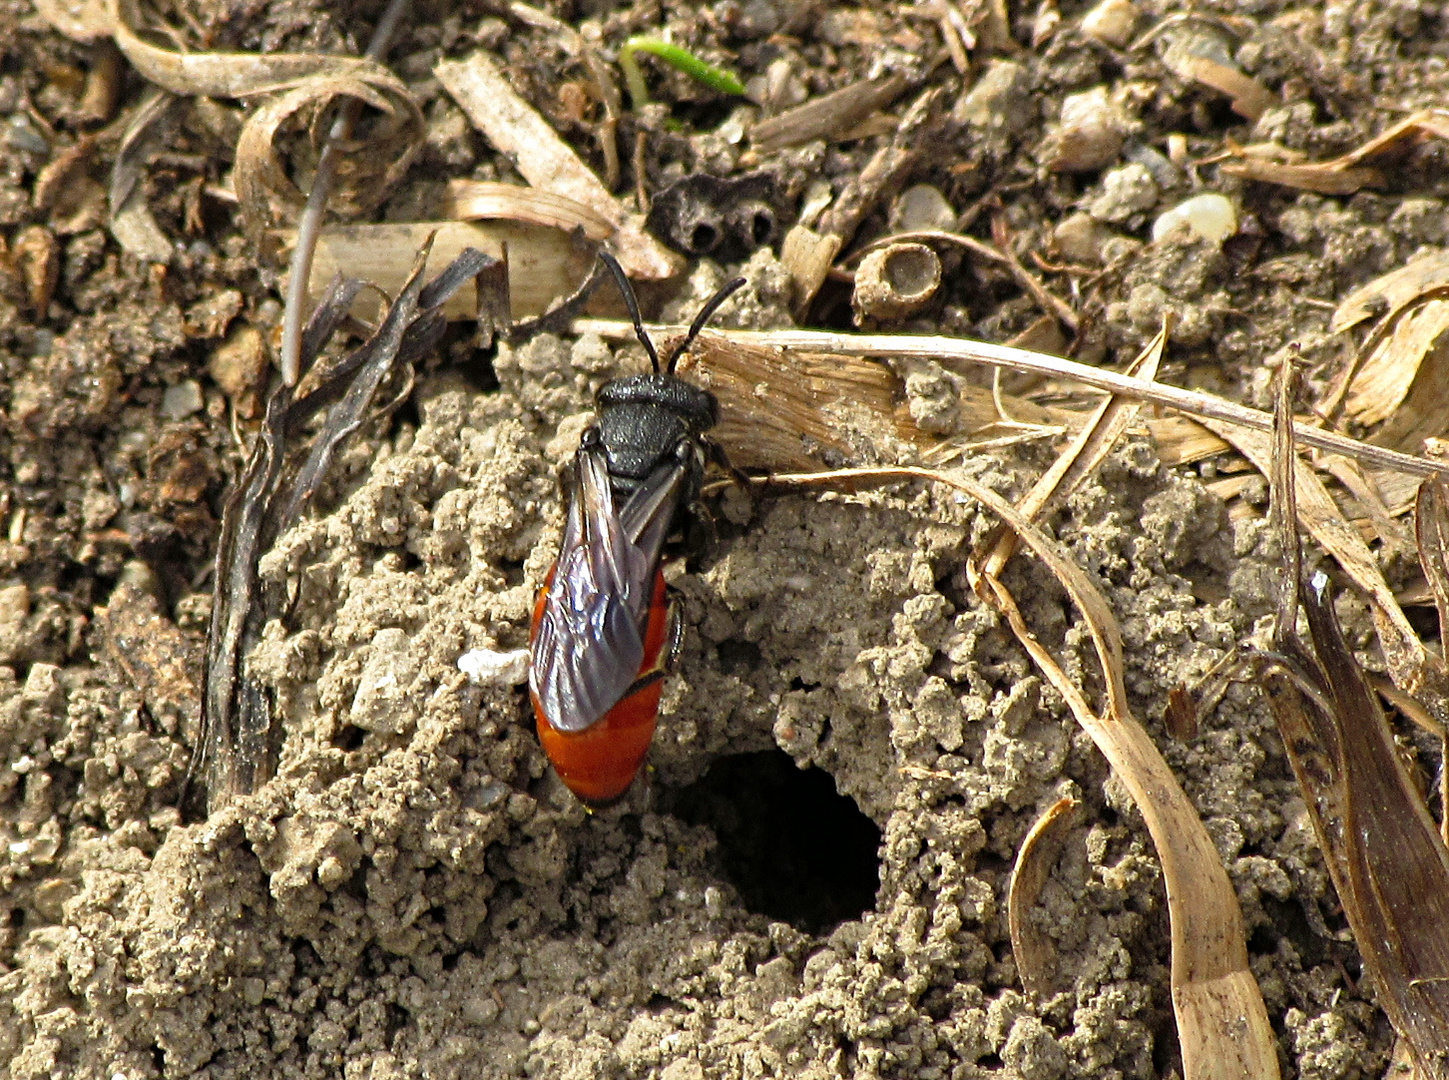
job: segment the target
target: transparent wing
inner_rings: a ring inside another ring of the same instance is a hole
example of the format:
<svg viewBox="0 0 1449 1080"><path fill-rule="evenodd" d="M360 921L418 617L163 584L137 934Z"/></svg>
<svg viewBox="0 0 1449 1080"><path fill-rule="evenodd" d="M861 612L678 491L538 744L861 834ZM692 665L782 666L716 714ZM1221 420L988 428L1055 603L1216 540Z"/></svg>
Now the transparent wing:
<svg viewBox="0 0 1449 1080"><path fill-rule="evenodd" d="M551 725L565 732L582 731L603 718L635 681L644 658L643 636L663 544L686 483L684 465L674 462L658 467L616 512L603 449L585 446L576 454L574 487L560 555L533 638L529 683Z"/></svg>

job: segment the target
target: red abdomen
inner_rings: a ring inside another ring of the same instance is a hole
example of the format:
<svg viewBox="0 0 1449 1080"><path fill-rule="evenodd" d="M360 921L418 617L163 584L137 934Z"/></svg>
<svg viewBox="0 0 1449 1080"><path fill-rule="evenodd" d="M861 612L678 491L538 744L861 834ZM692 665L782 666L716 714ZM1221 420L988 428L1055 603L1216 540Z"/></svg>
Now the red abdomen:
<svg viewBox="0 0 1449 1080"><path fill-rule="evenodd" d="M595 807L603 807L621 798L630 786L647 753L656 726L663 680L657 679L621 699L601 720L581 732L563 732L554 727L544 712L536 695L531 693L539 739L546 754L561 779L582 802ZM662 573L656 573L644 639L644 657L637 675L644 676L660 667L668 623L665 585ZM536 600L532 626L536 633L554 572L552 568Z"/></svg>

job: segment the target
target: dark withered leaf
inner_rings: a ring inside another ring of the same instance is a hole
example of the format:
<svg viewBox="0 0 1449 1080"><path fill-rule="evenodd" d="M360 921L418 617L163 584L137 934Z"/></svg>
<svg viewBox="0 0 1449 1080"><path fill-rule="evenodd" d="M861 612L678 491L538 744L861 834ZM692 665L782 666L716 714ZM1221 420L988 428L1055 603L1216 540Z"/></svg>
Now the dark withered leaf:
<svg viewBox="0 0 1449 1080"><path fill-rule="evenodd" d="M1336 888L1380 1002L1399 1035L1407 1042L1421 1077L1449 1078L1449 853L1398 751L1384 712L1338 626L1326 573L1303 574L1292 486L1292 433L1285 395L1280 396L1273 478L1275 517L1288 566L1269 670L1268 698ZM1301 638L1297 625L1299 611L1305 616L1309 640Z"/></svg>
<svg viewBox="0 0 1449 1080"><path fill-rule="evenodd" d="M318 379L315 388L295 401L292 388L280 384L269 399L263 426L242 476L226 502L216 558L215 585L203 685L200 728L180 802L186 810L199 786L205 785L207 812L255 790L273 774L280 740L266 687L246 673L244 659L268 621L284 613L285 597L267 595L258 578L258 560L282 532L296 522L344 443L359 428L378 389L392 373L413 363L433 347L447 327L440 307L471 278L479 280L480 291L496 286L495 258L468 248L429 284L422 281L428 248L418 254L412 274L370 339ZM333 282L303 331L301 356L304 367L311 367L346 315L364 283L338 277ZM302 463L289 476L290 446L309 419L325 408L329 411ZM488 310L502 312L501 303L490 298Z"/></svg>

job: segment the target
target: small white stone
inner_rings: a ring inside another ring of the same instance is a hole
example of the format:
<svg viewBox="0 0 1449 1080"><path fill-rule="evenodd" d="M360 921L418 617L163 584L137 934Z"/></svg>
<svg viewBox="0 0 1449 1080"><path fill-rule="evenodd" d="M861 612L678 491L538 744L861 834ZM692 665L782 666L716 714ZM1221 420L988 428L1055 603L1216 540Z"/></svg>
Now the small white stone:
<svg viewBox="0 0 1449 1080"><path fill-rule="evenodd" d="M1236 233L1238 226L1237 212L1231 200L1221 194L1207 193L1190 198L1165 212L1156 219L1152 228L1152 241L1157 242L1181 225L1186 224L1197 238L1220 244Z"/></svg>
<svg viewBox="0 0 1449 1080"><path fill-rule="evenodd" d="M527 649L500 651L479 648L461 655L456 664L473 684L481 686L494 685L518 686L527 681L529 654Z"/></svg>
<svg viewBox="0 0 1449 1080"><path fill-rule="evenodd" d="M917 184L906 189L898 197L891 211L891 225L896 231L953 230L958 217L957 213L945 196L938 188L927 184Z"/></svg>
<svg viewBox="0 0 1449 1080"><path fill-rule="evenodd" d="M1116 48L1123 48L1130 39L1138 17L1137 9L1130 0L1103 0L1083 16L1080 27L1083 34Z"/></svg>
<svg viewBox="0 0 1449 1080"><path fill-rule="evenodd" d="M168 388L164 391L160 410L163 416L170 420L180 420L201 410L204 405L203 391L196 380L186 380Z"/></svg>

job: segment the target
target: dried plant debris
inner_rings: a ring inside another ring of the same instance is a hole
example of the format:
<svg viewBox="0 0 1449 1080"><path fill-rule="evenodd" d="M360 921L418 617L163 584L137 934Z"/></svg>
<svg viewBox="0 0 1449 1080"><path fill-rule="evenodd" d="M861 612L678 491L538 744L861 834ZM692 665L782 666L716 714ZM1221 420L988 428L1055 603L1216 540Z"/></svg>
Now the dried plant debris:
<svg viewBox="0 0 1449 1080"><path fill-rule="evenodd" d="M878 110L887 107L911 85L912 79L903 73L894 73L887 76L859 81L794 107L755 125L751 132L752 144L758 152L766 153L818 139L839 139L845 137L854 126Z"/></svg>
<svg viewBox="0 0 1449 1080"><path fill-rule="evenodd" d="M1367 187L1383 187L1386 182L1384 172L1363 163L1426 140L1449 138L1449 113L1442 109L1429 109L1414 114L1354 150L1327 161L1312 163L1282 160L1283 153L1270 147L1230 148L1229 157L1219 168L1228 175L1271 183L1327 195L1348 195Z"/></svg>
<svg viewBox="0 0 1449 1080"><path fill-rule="evenodd" d="M1065 795L1049 806L1033 825L1020 847L1012 873L1008 896L1008 913L1013 952L1023 985L1031 995L1043 1000L1050 996L1057 984L1055 951L1049 937L1032 923L1032 910L1040 896L1054 860L1059 854L1068 834L1080 818L1081 801Z"/></svg>
<svg viewBox="0 0 1449 1080"><path fill-rule="evenodd" d="M1339 627L1327 573L1305 569L1296 526L1291 420L1285 408L1275 447L1274 511L1288 563L1271 654L1267 655L1269 699L1328 867L1382 1008L1408 1046L1417 1077L1449 1077L1449 852L1410 775L1377 698ZM1306 620L1307 639L1299 634L1300 611Z"/></svg>
<svg viewBox="0 0 1449 1080"><path fill-rule="evenodd" d="M325 227L321 232L309 282L309 294L315 299L324 293L335 274L357 275L395 296L411 273L413 256L429 236L434 237L430 265L443 267L467 248L477 248L500 260L506 247L508 258L508 276L513 310L521 317L537 316L576 291L587 277L595 260L595 245L578 243L568 234L554 227L503 220L471 222L440 221L399 224L351 224ZM455 294L441 310L448 319L463 320L475 318L475 299L464 291ZM362 293L352 309L358 317L373 318L380 312L380 304L374 294ZM281 233L284 242L293 242L295 233Z"/></svg>
<svg viewBox="0 0 1449 1080"><path fill-rule="evenodd" d="M208 813L256 790L273 772L279 736L268 693L247 668L246 658L268 621L284 615L287 599L262 589L257 562L274 540L297 520L322 483L336 454L363 422L380 386L396 372L405 370L435 345L445 325L441 307L467 280L485 278L501 263L480 251L467 249L431 281L423 283L429 248L426 244L416 257L412 273L367 341L298 394L284 384L272 392L260 433L245 470L227 501L216 558L216 593L213 601L202 702L202 722L187 783L204 788ZM339 277L317 307L304 330L302 359L312 365L349 311L363 282ZM292 446L309 420L325 408L328 413L303 460L296 464ZM490 288L500 288L494 273Z"/></svg>
<svg viewBox="0 0 1449 1080"><path fill-rule="evenodd" d="M1441 436L1449 429L1449 420L1439 406L1446 375L1445 332L1449 330L1449 254L1434 250L1352 292L1339 304L1330 322L1330 330L1342 334L1374 317L1375 324L1359 352L1360 361L1348 368L1319 408L1332 414L1341 400L1345 417L1365 425L1385 425L1374 439L1382 444L1416 451L1426 438Z"/></svg>
<svg viewBox="0 0 1449 1080"><path fill-rule="evenodd" d="M641 220L625 209L557 133L512 87L505 74L481 51L462 61L440 63L435 70L436 76L476 126L508 158L531 185L585 205L615 228L614 248L620 262L631 276L648 280L673 277L681 267L676 257L645 232Z"/></svg>
<svg viewBox="0 0 1449 1080"><path fill-rule="evenodd" d="M306 118L314 119L338 98L351 98L373 107L381 117L370 129L367 154L353 154L340 172L345 182L333 198L336 210L349 216L364 214L378 207L405 173L422 145L423 119L416 101L395 76L368 74L316 76L266 102L248 117L237 144L233 180L245 223L254 239L286 211L294 213L306 203L306 196L290 179L274 144L284 126Z"/></svg>
<svg viewBox="0 0 1449 1080"><path fill-rule="evenodd" d="M1080 613L1099 665L1105 706L1098 709L1029 626L1015 597L1000 579L983 572L983 559L973 559L970 568L972 589L1003 616L1038 670L1063 699L1131 794L1150 831L1166 880L1172 939L1172 1000L1186 1080L1275 1079L1279 1076L1276 1046L1260 990L1250 968L1241 913L1234 887L1200 818L1149 735L1128 709L1124 677L1125 664L1120 627L1100 590L1063 549L998 494L960 475L925 469L897 467L772 476L760 480L762 487L849 487L906 480L924 480L954 489L977 501L1013 531L1019 543L1045 565Z"/></svg>

